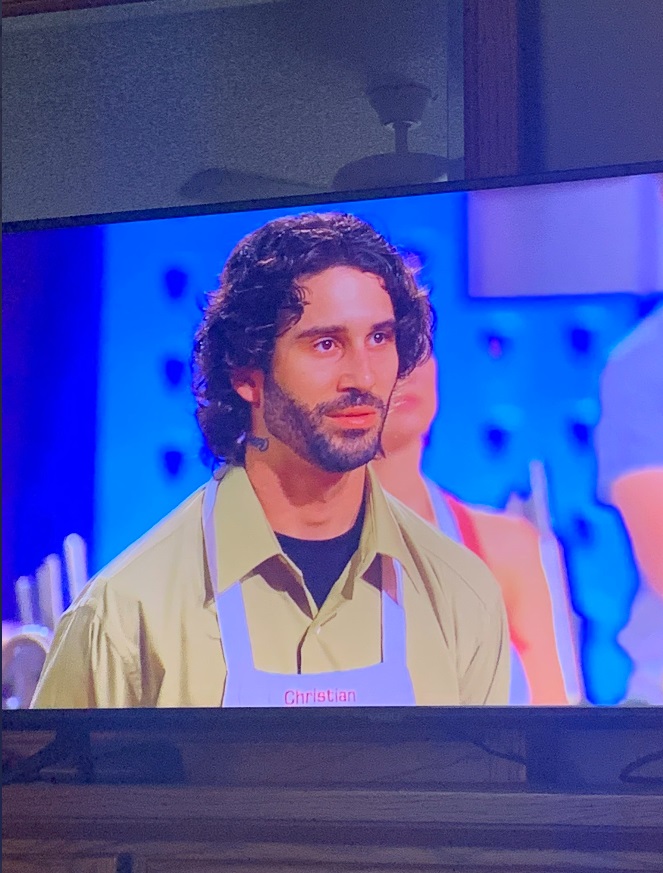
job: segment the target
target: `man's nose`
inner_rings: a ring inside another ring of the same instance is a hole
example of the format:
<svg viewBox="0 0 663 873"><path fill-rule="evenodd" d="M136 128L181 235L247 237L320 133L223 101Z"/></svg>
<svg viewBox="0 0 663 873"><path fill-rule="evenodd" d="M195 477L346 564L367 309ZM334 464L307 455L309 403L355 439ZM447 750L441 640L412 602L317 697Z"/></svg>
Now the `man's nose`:
<svg viewBox="0 0 663 873"><path fill-rule="evenodd" d="M339 388L344 391L353 388L366 392L371 390L376 382L375 362L371 358L370 353L364 349L354 349L348 351L344 357L344 368L339 381Z"/></svg>

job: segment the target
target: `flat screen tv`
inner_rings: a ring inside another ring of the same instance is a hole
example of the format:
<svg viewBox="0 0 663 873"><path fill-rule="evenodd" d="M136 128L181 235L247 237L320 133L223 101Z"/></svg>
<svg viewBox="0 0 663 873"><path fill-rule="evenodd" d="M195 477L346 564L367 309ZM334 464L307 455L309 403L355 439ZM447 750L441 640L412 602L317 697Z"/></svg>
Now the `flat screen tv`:
<svg viewBox="0 0 663 873"><path fill-rule="evenodd" d="M16 223L3 229L3 710L28 709L46 657L32 712L15 713L12 725L51 709L264 706L295 709L413 704L615 705L663 703L663 173L645 172L472 185L443 182L422 192L379 192L223 205L213 208ZM259 415L263 436L245 427L235 444L257 459L253 472L205 447L195 410L223 402L209 389L228 356L208 343L207 369L201 374L201 323L214 305L231 285L277 282L290 256L284 294L296 286L303 304L267 324L253 288L240 344L267 349L228 376L249 417ZM319 227L350 227L355 217L368 224L435 312L432 357L398 380L403 330L389 284L343 240L312 269L302 268ZM302 484L312 464L327 489L363 477L343 521L301 525L295 498L321 506ZM366 496L364 467L322 468L311 443L364 443L375 430L370 488L390 493L379 512ZM377 547L375 565L358 567L367 527L382 511L397 521L385 550L405 554L399 576ZM255 233L270 221L312 213L306 237L293 255L282 240L308 220L278 221L257 245ZM277 451L294 451L299 467L285 484L265 459ZM315 307L323 324L296 333ZM204 513L216 547L204 552ZM218 279L234 249L234 272ZM332 381L317 378L331 363Z"/></svg>

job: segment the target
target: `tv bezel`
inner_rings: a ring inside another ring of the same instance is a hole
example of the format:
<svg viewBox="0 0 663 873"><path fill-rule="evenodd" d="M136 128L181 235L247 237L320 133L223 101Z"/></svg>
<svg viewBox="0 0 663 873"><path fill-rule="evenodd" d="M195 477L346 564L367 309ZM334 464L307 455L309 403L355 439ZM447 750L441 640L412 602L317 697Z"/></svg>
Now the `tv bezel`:
<svg viewBox="0 0 663 873"><path fill-rule="evenodd" d="M312 729L319 735L341 739L374 738L376 730L382 735L395 733L402 739L452 733L462 735L489 728L530 729L532 712L536 713L537 729L625 729L660 728L662 707L624 703L614 705L540 706L461 706L261 708L231 709L211 708L24 709L2 711L2 731L57 731L64 728L88 732L102 732L112 730L188 730L221 733L226 737L287 738L306 737ZM448 181L425 185L333 192L140 210L12 221L1 224L3 234L109 224L279 209L326 206L332 204L484 190L586 181L663 173L662 161L573 169L528 175Z"/></svg>
<svg viewBox="0 0 663 873"><path fill-rule="evenodd" d="M327 192L248 200L228 201L147 209L18 220L2 223L2 233L11 233L176 218L182 218L278 209L325 206L331 204L411 197L448 193L458 193L505 188L588 181L632 176L662 174L663 160L623 165L613 165L582 169L573 169L528 175L503 176L465 180L454 180L423 185Z"/></svg>
<svg viewBox="0 0 663 873"><path fill-rule="evenodd" d="M86 732L180 730L220 733L225 737L274 739L323 737L341 739L372 739L396 735L403 740L450 735L465 736L491 729L530 730L543 728L547 730L626 729L661 729L661 708L653 705L619 705L540 706L423 706L401 707L347 707L205 708L41 709L2 710L2 731L58 731L64 727ZM534 712L536 724L531 723Z"/></svg>

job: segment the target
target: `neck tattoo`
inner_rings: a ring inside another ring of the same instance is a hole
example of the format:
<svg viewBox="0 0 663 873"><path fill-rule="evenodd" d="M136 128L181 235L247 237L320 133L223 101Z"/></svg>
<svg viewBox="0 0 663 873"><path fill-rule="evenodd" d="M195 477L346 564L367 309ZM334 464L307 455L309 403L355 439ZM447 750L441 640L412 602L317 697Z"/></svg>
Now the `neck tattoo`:
<svg viewBox="0 0 663 873"><path fill-rule="evenodd" d="M269 446L269 442L268 438L263 438L255 436L256 435L247 434L245 438L246 444L252 446L261 452L265 452Z"/></svg>

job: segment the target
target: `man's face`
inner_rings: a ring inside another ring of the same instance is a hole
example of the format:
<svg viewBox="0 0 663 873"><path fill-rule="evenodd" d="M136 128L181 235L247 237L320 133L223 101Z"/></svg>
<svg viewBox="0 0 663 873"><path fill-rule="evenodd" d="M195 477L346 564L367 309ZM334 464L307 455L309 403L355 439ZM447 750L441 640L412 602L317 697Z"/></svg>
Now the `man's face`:
<svg viewBox="0 0 663 873"><path fill-rule="evenodd" d="M302 458L328 472L343 473L362 466L371 461L380 447L380 438L398 369L394 312L389 295L378 277L349 267L332 267L316 275L302 278L306 304L301 319L276 340L271 373L264 378L260 418L268 435Z"/></svg>
<svg viewBox="0 0 663 873"><path fill-rule="evenodd" d="M411 374L397 383L393 393L383 434L382 443L386 455L415 443L419 445L430 429L438 408L437 373L437 360L432 354L424 363L415 368Z"/></svg>

